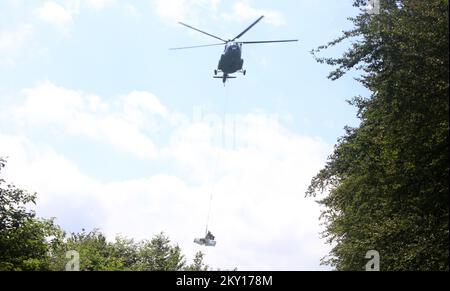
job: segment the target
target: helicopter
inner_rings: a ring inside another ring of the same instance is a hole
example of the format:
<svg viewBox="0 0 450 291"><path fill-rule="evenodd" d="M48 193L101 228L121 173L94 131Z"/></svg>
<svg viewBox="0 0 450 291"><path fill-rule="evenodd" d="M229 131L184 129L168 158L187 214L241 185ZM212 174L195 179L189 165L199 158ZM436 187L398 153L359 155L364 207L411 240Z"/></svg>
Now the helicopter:
<svg viewBox="0 0 450 291"><path fill-rule="evenodd" d="M243 69L244 61L242 58L242 48L243 44L259 44L276 43L297 42L297 39L285 40L259 41L238 41L240 38L265 17L261 15L258 19L242 32L234 38L230 40L224 40L224 39L191 26L180 21L179 24L204 34L221 41L221 43L214 44L185 47L172 48L169 50L177 50L198 48L225 45L225 48L218 64L218 68L214 70L214 78L218 79L222 79L224 86L228 78L229 79L233 79L237 77L230 75L237 72L241 73L245 76L247 71ZM222 76L218 76L218 72L222 73Z"/></svg>

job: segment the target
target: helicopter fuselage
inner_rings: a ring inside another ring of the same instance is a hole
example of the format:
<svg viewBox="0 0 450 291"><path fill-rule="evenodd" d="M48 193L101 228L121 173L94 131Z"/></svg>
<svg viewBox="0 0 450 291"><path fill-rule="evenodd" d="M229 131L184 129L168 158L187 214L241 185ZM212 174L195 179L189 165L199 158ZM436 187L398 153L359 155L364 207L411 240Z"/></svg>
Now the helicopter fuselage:
<svg viewBox="0 0 450 291"><path fill-rule="evenodd" d="M225 45L225 49L220 59L218 66L218 70L222 71L225 74L231 74L236 72L242 70L243 66L242 51L242 44L237 42L230 42Z"/></svg>
<svg viewBox="0 0 450 291"><path fill-rule="evenodd" d="M234 38L230 40L227 40L201 30L181 22L178 22L184 26L211 37L222 41L222 43L218 44L205 45L175 48L171 50L188 49L215 46L225 44L225 49L221 57L218 65L218 69L214 70L214 78L218 79L222 79L224 84L229 79L233 79L237 77L230 75L238 71L245 75L246 75L246 70L243 70L243 65L244 61L242 58L242 44L256 44L279 43L294 42L299 40L281 40L259 41L235 41L242 37L246 33L260 21L265 17L261 16L253 23L242 32ZM217 76L218 72L222 72L224 74L221 76Z"/></svg>

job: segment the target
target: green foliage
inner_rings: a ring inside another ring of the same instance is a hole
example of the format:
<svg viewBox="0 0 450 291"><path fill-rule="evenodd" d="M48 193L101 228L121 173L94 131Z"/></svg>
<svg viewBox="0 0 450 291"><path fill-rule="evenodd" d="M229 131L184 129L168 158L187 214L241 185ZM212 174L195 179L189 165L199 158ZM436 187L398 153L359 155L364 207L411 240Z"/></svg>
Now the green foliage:
<svg viewBox="0 0 450 291"><path fill-rule="evenodd" d="M196 256L192 265L186 266L186 262L178 245L171 244L169 238L162 233L156 236L150 241L142 241L136 242L133 240L118 236L114 242L108 242L103 234L97 230L86 233L83 229L83 232L76 234L73 233L52 257L52 270L64 270L68 260L65 256L66 252L74 250L78 252L80 259L80 270L83 271L202 271L208 268L203 262L203 254L199 252Z"/></svg>
<svg viewBox="0 0 450 291"><path fill-rule="evenodd" d="M178 245L172 246L168 237L167 237L162 233L153 238L151 241L144 241L139 244L138 253L138 261L134 268L135 270L154 271L178 271L183 270L185 263L184 257L181 253L181 250Z"/></svg>
<svg viewBox="0 0 450 291"><path fill-rule="evenodd" d="M57 246L62 235L62 231L54 224L53 219L46 220L35 218L35 213L26 209L27 204L35 204L36 195L19 189L12 185L8 185L4 188L5 181L0 178L0 270L46 270L48 265L48 254L52 248ZM6 162L0 158L0 173Z"/></svg>
<svg viewBox="0 0 450 291"><path fill-rule="evenodd" d="M89 232L83 230L79 233L73 233L68 236L54 223L54 219L44 219L36 218L34 212L29 209L30 204L35 204L36 194L30 194L11 185L4 187L5 181L0 178L0 271L26 271L41 270L64 271L71 258L66 257L67 252L76 251L79 255L80 271L201 271L209 269L203 262L203 254L198 252L192 265L186 266L186 262L179 246L171 244L169 238L162 233L156 236L150 241L136 241L119 236L112 242L108 242L104 234L96 229ZM0 173L6 162L0 158Z"/></svg>
<svg viewBox="0 0 450 291"><path fill-rule="evenodd" d="M70 259L65 256L68 251L75 251L79 254L81 271L112 271L125 270L125 259L115 251L114 244L107 242L106 237L98 230L94 230L90 232L85 232L83 229L81 233L72 233L69 237L64 239L64 242L59 249L54 252L51 259L52 262L51 267L52 270L65 270L68 260Z"/></svg>
<svg viewBox="0 0 450 291"><path fill-rule="evenodd" d="M115 257L120 259L123 265L122 270L129 271L138 269L136 267L139 261L139 243L135 243L135 241L122 236L117 236L115 242L111 246L112 248L111 252L111 256Z"/></svg>
<svg viewBox="0 0 450 291"><path fill-rule="evenodd" d="M203 263L204 255L202 252L197 252L194 259L193 263L185 268L185 271L208 271L209 269L209 267Z"/></svg>
<svg viewBox="0 0 450 291"><path fill-rule="evenodd" d="M315 55L322 50L355 36L354 44L340 59L315 57L320 62L338 67L328 78L337 79L353 68L362 70L364 75L358 80L374 93L370 98L356 97L350 103L357 107L361 125L357 128L348 128L345 136L340 139L326 166L312 181L307 193L314 196L325 191L330 193L319 202L327 209L321 214L326 226L324 235L334 246L328 259L323 262L340 270L363 270L366 262L365 253L370 250L377 250L381 254L381 270L449 270L449 202L448 181L449 175L448 152L449 115L448 0L382 0L380 15L362 13L354 19L355 29L345 33L342 37L314 51ZM362 8L366 1L356 0L354 5Z"/></svg>

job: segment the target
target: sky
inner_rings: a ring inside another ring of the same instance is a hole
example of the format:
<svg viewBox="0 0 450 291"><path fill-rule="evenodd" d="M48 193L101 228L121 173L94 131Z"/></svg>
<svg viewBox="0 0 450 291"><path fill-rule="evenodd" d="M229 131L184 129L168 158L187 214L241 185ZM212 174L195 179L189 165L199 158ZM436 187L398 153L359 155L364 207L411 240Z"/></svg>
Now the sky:
<svg viewBox="0 0 450 291"><path fill-rule="evenodd" d="M332 68L317 63L309 51L335 38L343 31L352 27L347 18L359 12L352 7L352 0L151 0L143 1L87 0L46 1L2 0L0 4L0 156L7 157L8 164L2 176L19 187L38 193L36 211L40 217L57 217L56 222L69 232L100 228L111 240L118 234L139 239L149 239L162 231L181 247L189 263L199 249L206 254L205 262L214 268L248 270L328 270L319 261L331 250L319 234L324 230L319 220L320 208L313 198L305 198L305 192L311 179L324 165L338 138L344 134L344 125L357 126L356 110L345 102L357 95L369 96L368 92L354 80L355 72L333 83L326 78ZM266 17L240 40L246 41L299 38L298 43L243 46L246 74L230 81L226 86L212 77L223 49L219 46L191 50L169 51L173 47L218 43L213 39L177 24L182 21L223 38L233 38L261 15ZM217 241L216 248L203 248L193 243L194 238L204 235L207 222ZM337 56L346 49L346 44L323 53L327 56Z"/></svg>

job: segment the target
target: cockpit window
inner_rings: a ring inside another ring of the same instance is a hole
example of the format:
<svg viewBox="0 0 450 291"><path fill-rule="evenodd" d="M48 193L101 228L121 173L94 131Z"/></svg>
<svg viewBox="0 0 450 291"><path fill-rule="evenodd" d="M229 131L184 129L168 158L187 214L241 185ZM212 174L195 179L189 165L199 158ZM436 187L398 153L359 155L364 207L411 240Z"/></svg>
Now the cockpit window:
<svg viewBox="0 0 450 291"><path fill-rule="evenodd" d="M230 42L228 43L227 43L225 47L225 51L231 50L235 50L239 49L239 44L234 42Z"/></svg>

